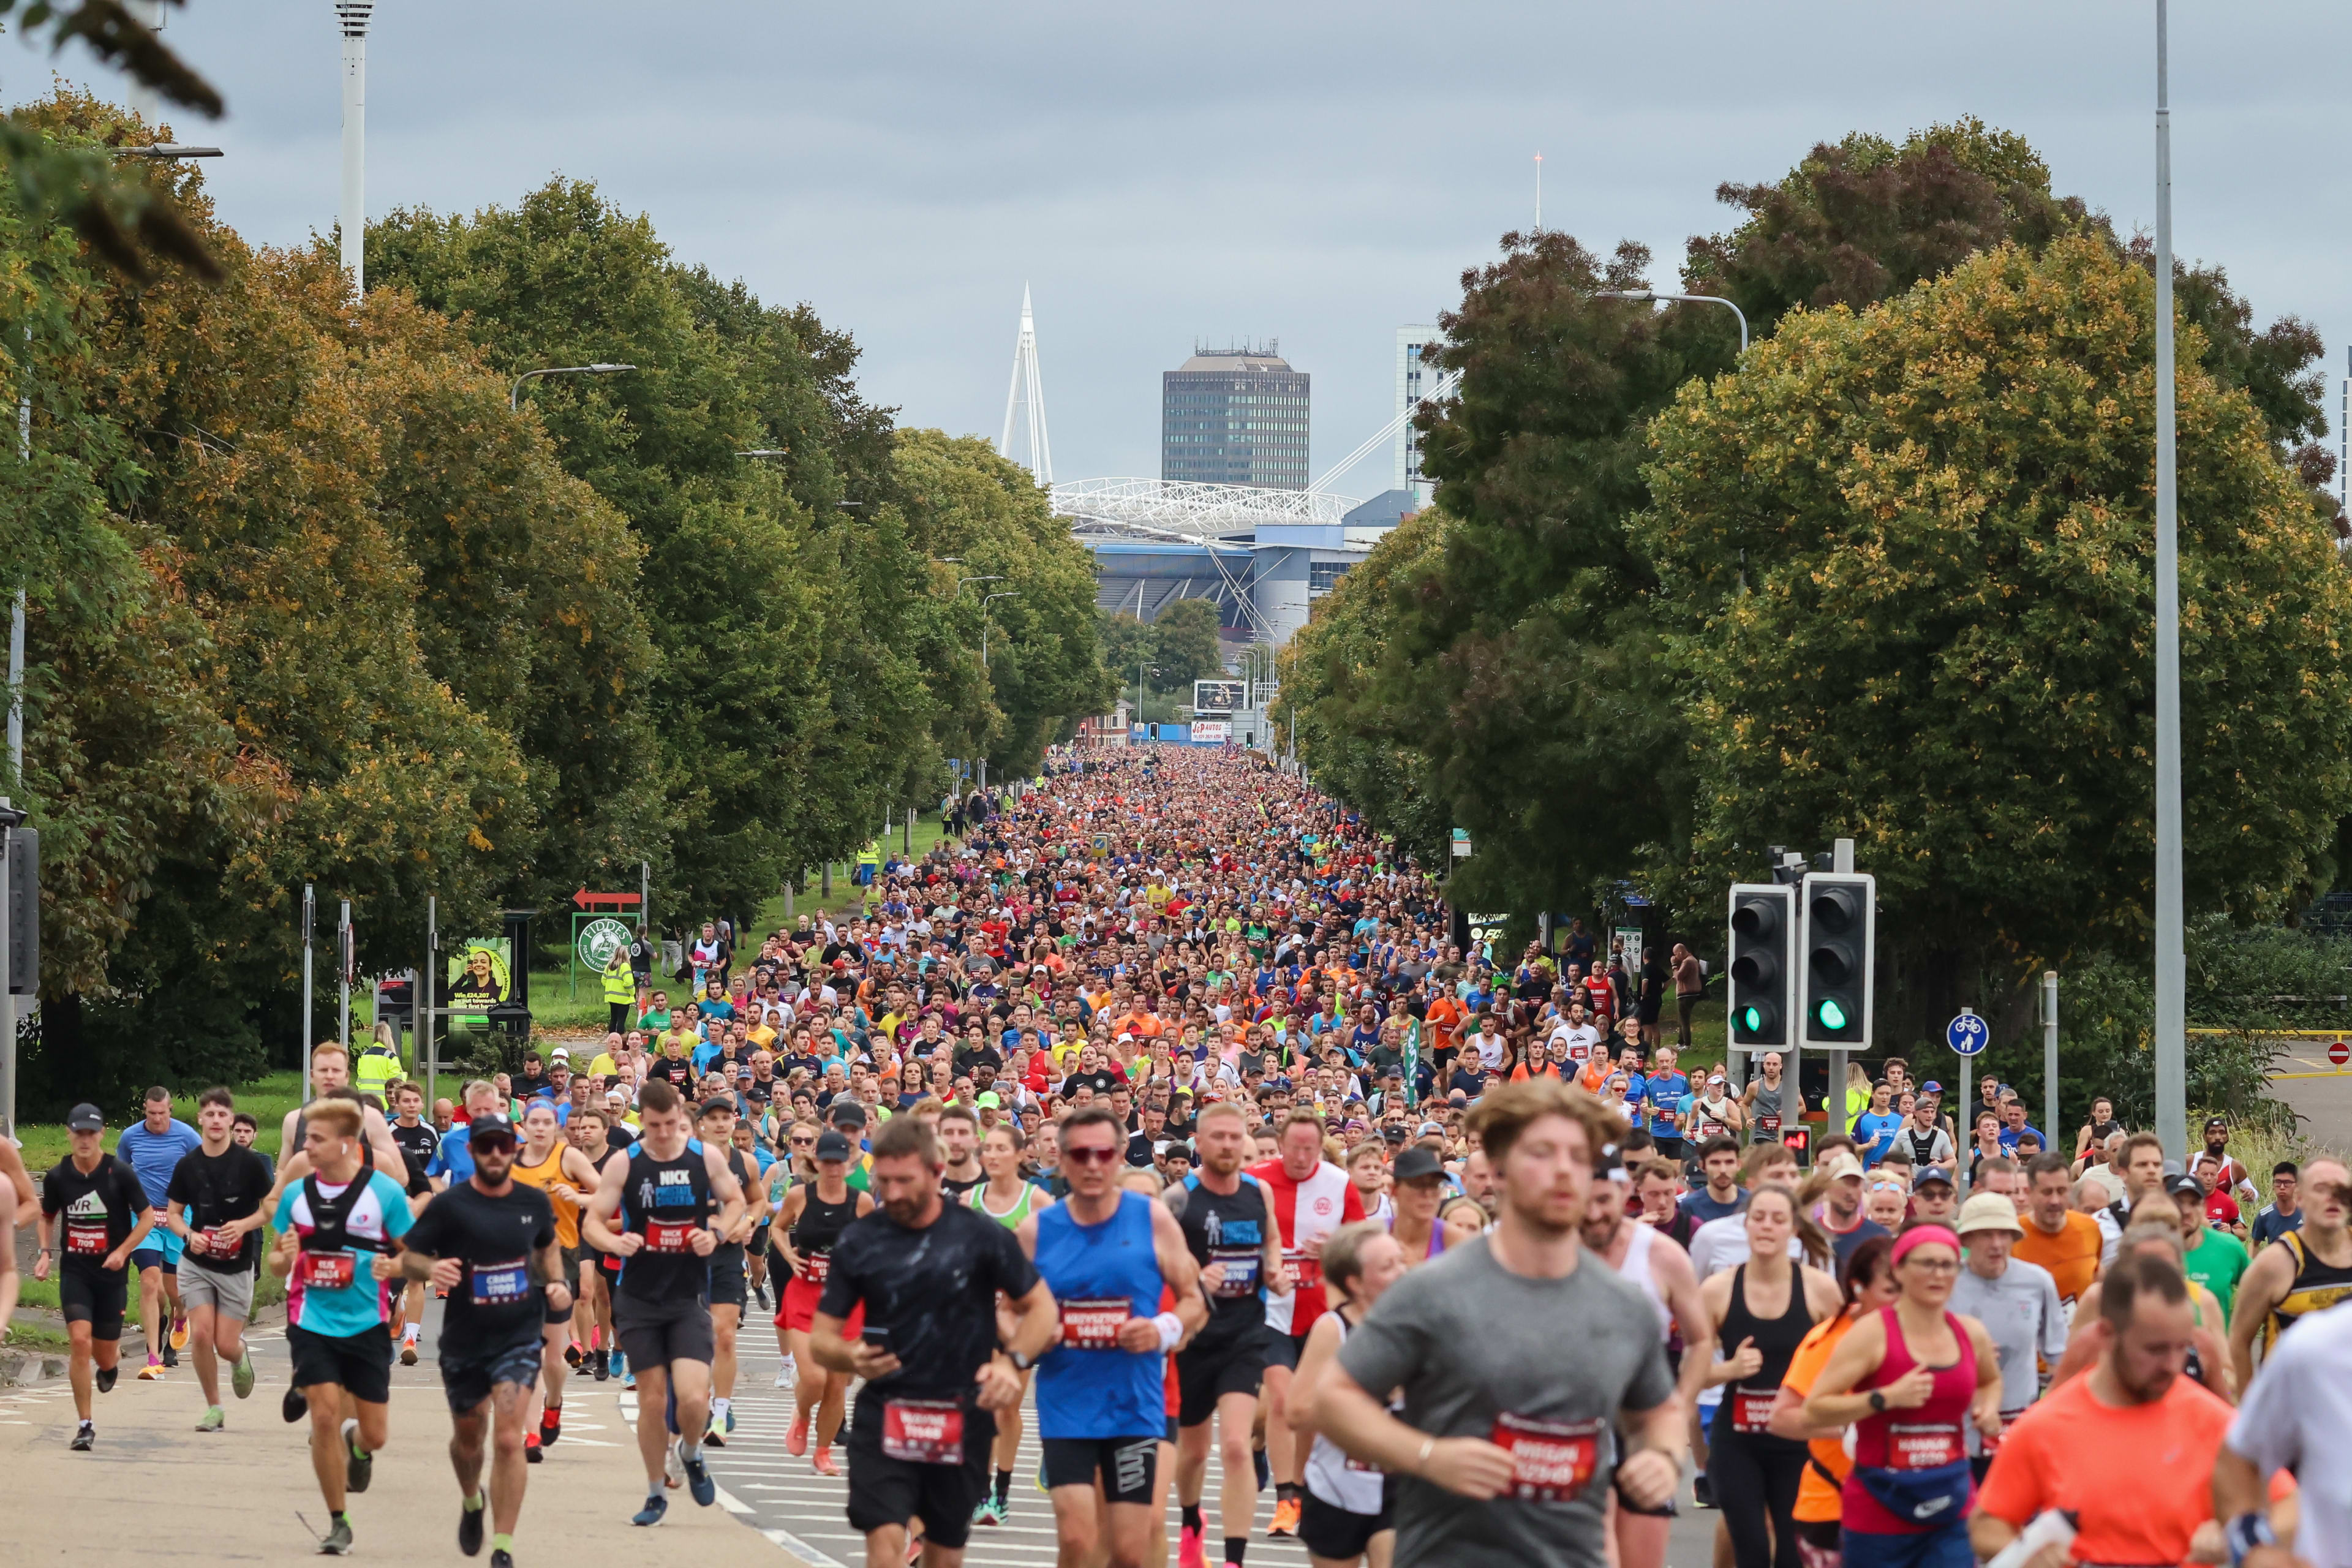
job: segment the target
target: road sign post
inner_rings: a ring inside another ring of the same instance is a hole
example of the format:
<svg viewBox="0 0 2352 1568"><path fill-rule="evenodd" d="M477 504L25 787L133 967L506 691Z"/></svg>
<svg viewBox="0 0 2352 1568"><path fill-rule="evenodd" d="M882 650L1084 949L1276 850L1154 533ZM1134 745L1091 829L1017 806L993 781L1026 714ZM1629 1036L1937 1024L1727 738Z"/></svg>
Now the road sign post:
<svg viewBox="0 0 2352 1568"><path fill-rule="evenodd" d="M2352 1062L2352 1045L2342 1039L2332 1043L2327 1049L2328 1059L2335 1067L2341 1068Z"/></svg>
<svg viewBox="0 0 2352 1568"><path fill-rule="evenodd" d="M1948 1046L1959 1057L1958 1088L1953 1133L1955 1146L1953 1175L1956 1192L1965 1197L1968 1186L1967 1150L1961 1144L1962 1127L1959 1115L1973 1115L1972 1059L1989 1045L1990 1026L1969 1007L1964 1006L1948 1025L1945 1034ZM1969 1123L1969 1136L1973 1139L1973 1121Z"/></svg>

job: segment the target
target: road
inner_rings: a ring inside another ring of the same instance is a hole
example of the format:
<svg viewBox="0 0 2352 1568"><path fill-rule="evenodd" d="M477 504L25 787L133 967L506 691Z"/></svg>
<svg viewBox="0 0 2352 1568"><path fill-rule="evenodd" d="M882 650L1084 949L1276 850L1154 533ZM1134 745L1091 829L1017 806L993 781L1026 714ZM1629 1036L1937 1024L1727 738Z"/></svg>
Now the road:
<svg viewBox="0 0 2352 1568"><path fill-rule="evenodd" d="M817 1477L805 1458L794 1460L782 1450L792 1411L792 1394L772 1386L780 1361L765 1315L755 1302L748 1309L736 1405L737 1430L726 1448L707 1450L725 1500L749 1510L741 1517L814 1568L856 1568L863 1562L864 1540L850 1530L845 1518L845 1480ZM1055 1539L1049 1500L1034 1485L1039 1456L1033 1415L1024 1430L1009 1525L973 1530L964 1561L974 1568L1050 1568L1055 1560ZM1669 1553L1670 1568L1709 1568L1716 1515L1686 1510L1675 1525ZM1270 1489L1261 1494L1257 1525L1249 1545L1249 1563L1306 1568L1308 1554L1294 1541L1265 1537L1274 1497ZM1213 1516L1220 1468L1213 1454L1205 1495ZM1171 1551L1180 1522L1171 1500L1168 1524Z"/></svg>
<svg viewBox="0 0 2352 1568"><path fill-rule="evenodd" d="M2288 1042L2286 1054L2278 1059L2270 1086L2273 1097L2286 1103L2303 1118L2302 1132L2315 1142L2338 1150L2352 1149L2352 1068L2336 1068L2326 1059L2327 1040L2300 1039Z"/></svg>

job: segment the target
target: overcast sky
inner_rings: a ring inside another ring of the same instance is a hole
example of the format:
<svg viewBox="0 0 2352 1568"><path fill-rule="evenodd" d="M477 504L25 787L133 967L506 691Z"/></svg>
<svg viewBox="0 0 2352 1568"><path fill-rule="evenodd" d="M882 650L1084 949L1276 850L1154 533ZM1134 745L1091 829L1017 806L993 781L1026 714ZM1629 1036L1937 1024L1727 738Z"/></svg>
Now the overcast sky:
<svg viewBox="0 0 2352 1568"><path fill-rule="evenodd" d="M1393 330L1454 304L1461 273L1534 218L1534 153L1544 153L1543 221L1601 249L1628 236L1654 247L1654 283L1671 285L1685 237L1726 226L1717 182L1775 179L1814 142L1859 128L1892 134L1969 113L2026 134L2050 161L2056 188L2106 210L2123 231L2152 224L2153 5L2072 0L1927 5L1901 0L1646 4L1191 0L1174 6L1068 3L781 5L736 0L378 0L369 46L368 211L509 204L554 173L593 180L623 208L647 211L674 252L781 302L804 300L862 343L865 388L911 424L998 434L1024 283L1034 287L1056 476L1158 474L1159 378L1202 338L1279 337L1285 356L1312 375L1316 473L1391 416ZM2352 7L2310 0L2184 0L2173 16L2176 237L2182 255L2222 261L2262 319L2297 312L2328 336L2331 412L2352 320L2344 294L2352 229L2342 65L2352 47ZM332 226L338 195L338 34L330 0L190 0L166 35L227 97L226 121L176 127L228 153L207 171L226 219L256 240L291 244ZM0 93L19 100L45 87L47 63L11 41L0 49ZM1384 455L1335 487L1365 497L1389 482ZM107 75L70 50L58 68L104 88Z"/></svg>

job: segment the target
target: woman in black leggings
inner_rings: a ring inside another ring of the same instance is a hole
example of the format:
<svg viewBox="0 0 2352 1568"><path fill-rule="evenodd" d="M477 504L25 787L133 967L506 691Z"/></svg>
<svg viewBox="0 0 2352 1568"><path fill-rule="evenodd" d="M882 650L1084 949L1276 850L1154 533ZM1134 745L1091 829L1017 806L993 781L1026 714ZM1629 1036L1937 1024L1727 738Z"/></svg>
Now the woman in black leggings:
<svg viewBox="0 0 2352 1568"><path fill-rule="evenodd" d="M1702 1282L1702 1299L1717 1328L1724 1356L1710 1371L1709 1384L1727 1385L1709 1430L1708 1483L1731 1539L1736 1568L1802 1568L1792 1514L1808 1452L1805 1444L1770 1435L1767 1426L1790 1360L1815 1321L1836 1314L1843 1303L1833 1276L1790 1257L1791 1239L1801 1233L1804 1254L1827 1261L1826 1238L1798 1212L1794 1194L1783 1186L1767 1185L1752 1194L1744 1219L1750 1251L1748 1261Z"/></svg>

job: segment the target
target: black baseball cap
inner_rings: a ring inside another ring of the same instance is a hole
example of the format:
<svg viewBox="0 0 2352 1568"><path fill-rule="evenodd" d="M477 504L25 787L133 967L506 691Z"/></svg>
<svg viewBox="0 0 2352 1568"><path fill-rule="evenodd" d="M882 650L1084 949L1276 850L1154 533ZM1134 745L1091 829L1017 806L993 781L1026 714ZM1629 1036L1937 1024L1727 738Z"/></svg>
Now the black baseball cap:
<svg viewBox="0 0 2352 1568"><path fill-rule="evenodd" d="M2164 1189L2168 1195L2176 1197L2188 1196L2197 1199L2201 1203L2205 1195L2203 1188L2195 1177L2184 1174L2167 1177L2164 1184Z"/></svg>
<svg viewBox="0 0 2352 1568"><path fill-rule="evenodd" d="M698 1109L698 1120L720 1112L736 1113L739 1108L732 1100L714 1097L701 1103Z"/></svg>
<svg viewBox="0 0 2352 1568"><path fill-rule="evenodd" d="M826 1121L837 1127L854 1126L862 1128L868 1122L866 1109L862 1103L845 1096L835 1100L826 1111Z"/></svg>
<svg viewBox="0 0 2352 1568"><path fill-rule="evenodd" d="M1398 1183L1444 1175L1444 1165L1435 1152L1416 1143L1400 1151L1392 1166L1392 1178Z"/></svg>
<svg viewBox="0 0 2352 1568"><path fill-rule="evenodd" d="M853 1149L850 1140L839 1131L829 1129L819 1134L814 1150L814 1158L819 1161L847 1161L853 1158Z"/></svg>
<svg viewBox="0 0 2352 1568"><path fill-rule="evenodd" d="M518 1142L515 1129L503 1119L495 1115L483 1115L473 1119L468 1125L468 1146L478 1146L485 1141L502 1142L512 1147Z"/></svg>
<svg viewBox="0 0 2352 1568"><path fill-rule="evenodd" d="M104 1123L102 1112L94 1104L84 1102L74 1106L67 1120L68 1130L75 1131L92 1132L101 1131Z"/></svg>

